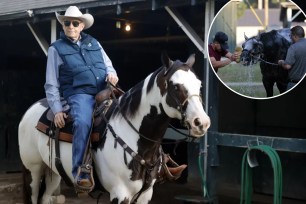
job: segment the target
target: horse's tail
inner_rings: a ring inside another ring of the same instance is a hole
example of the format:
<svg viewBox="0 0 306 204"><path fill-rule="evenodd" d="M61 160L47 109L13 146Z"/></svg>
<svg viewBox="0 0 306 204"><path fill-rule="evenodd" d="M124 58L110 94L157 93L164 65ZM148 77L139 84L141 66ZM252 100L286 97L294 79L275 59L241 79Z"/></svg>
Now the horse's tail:
<svg viewBox="0 0 306 204"><path fill-rule="evenodd" d="M26 204L32 204L31 195L32 197L32 189L30 185L32 181L31 172L23 165L22 173L23 185L23 203ZM39 192L38 201L40 201L45 190L45 180L43 176L43 178L40 187Z"/></svg>

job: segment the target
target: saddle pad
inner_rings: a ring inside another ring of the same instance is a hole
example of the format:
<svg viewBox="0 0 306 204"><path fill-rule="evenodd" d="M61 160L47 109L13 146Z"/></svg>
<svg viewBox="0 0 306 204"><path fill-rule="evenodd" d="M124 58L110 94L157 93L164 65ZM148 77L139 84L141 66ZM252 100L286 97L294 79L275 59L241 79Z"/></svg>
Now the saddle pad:
<svg viewBox="0 0 306 204"><path fill-rule="evenodd" d="M47 113L51 111L51 109L49 107L42 115L37 124L36 129L50 137L54 139L55 133L55 128L56 130L54 123L48 119L47 115L50 115ZM66 121L66 123L65 127L60 129L59 138L60 141L69 142L67 143L72 143L73 134L72 133L72 121ZM98 142L100 137L101 127L97 126L95 129L94 127L91 136L91 142Z"/></svg>

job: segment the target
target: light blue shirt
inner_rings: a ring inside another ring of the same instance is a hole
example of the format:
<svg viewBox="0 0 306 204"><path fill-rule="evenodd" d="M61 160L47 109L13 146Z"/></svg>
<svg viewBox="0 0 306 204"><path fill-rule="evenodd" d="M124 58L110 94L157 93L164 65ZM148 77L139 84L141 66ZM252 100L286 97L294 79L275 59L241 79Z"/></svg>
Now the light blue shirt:
<svg viewBox="0 0 306 204"><path fill-rule="evenodd" d="M63 65L63 62L56 49L52 46L50 46L48 50L48 55L46 73L46 81L44 86L47 100L50 107L53 113L55 114L62 111L63 109L60 99L60 94L59 90L60 84L58 79L59 77L59 68L62 63ZM112 73L116 74L116 72L113 66L111 61L100 44L98 45L101 47L101 51L105 66L106 66L106 72L107 74ZM80 40L76 43L80 46Z"/></svg>

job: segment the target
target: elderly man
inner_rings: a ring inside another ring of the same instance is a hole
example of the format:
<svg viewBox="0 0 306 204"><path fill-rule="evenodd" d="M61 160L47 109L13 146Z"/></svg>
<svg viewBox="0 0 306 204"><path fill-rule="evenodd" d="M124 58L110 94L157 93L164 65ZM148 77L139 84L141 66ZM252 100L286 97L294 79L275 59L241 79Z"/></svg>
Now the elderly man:
<svg viewBox="0 0 306 204"><path fill-rule="evenodd" d="M288 90L295 86L304 76L306 72L306 42L304 29L300 26L296 26L292 28L291 29L291 33L290 37L291 37L293 43L289 48L287 52L286 59L284 60L279 60L278 63L281 66L285 69L290 71L289 72L287 90Z"/></svg>
<svg viewBox="0 0 306 204"><path fill-rule="evenodd" d="M118 83L118 78L115 70L112 65L111 61L98 41L91 36L82 31L89 28L93 25L94 19L91 14L82 14L80 10L75 6L70 6L63 15L56 14L57 19L62 26L63 30L60 34L60 39L53 43L49 46L47 64L45 89L47 100L55 116L54 123L56 127L61 128L65 127L65 119L67 115L63 110L60 100L61 96L67 101L70 107L70 114L73 120L72 169L72 174L75 179L75 186L78 187L92 189L93 185L88 174L84 173L80 173L80 168L83 158L92 124L92 116L95 103L95 95L106 87L106 80L114 84Z"/></svg>

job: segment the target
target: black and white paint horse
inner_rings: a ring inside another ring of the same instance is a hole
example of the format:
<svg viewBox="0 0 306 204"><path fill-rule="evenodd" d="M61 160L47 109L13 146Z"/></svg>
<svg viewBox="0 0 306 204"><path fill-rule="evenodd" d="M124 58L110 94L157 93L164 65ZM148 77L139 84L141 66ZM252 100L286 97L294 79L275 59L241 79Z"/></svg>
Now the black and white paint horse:
<svg viewBox="0 0 306 204"><path fill-rule="evenodd" d="M288 76L288 71L277 65L278 61L286 58L287 51L291 43L290 33L290 29L283 29L279 30L273 30L269 32L260 33L259 35L249 38L245 36L245 41L242 46L243 50L241 56L241 61L244 65L248 66L256 63L260 60L260 65L262 76L262 81L265 88L267 97L273 96L273 87L275 82L280 93L282 93L286 91Z"/></svg>
<svg viewBox="0 0 306 204"><path fill-rule="evenodd" d="M193 72L192 67L195 61L194 55L190 56L186 63L179 61L171 61L167 56L163 55L162 60L163 66L157 70L120 97L109 119L109 124L113 129L117 137L120 137L133 152L132 154L126 153L123 146L115 145L117 141L112 132L108 129L92 152L96 171L99 181L110 194L111 203L125 204L134 203L147 204L151 199L153 192L153 186L156 180L156 176L161 164L160 145L171 118L179 119L187 126L192 136L200 137L205 134L210 125L210 119L204 111L200 94L201 82ZM41 100L30 107L22 118L19 127L19 139L20 155L23 163L30 173L31 200L33 204L38 203L38 194L42 177L45 177L46 188L41 199L42 204L52 204L52 195L59 185L61 178L54 165L55 151L49 151L50 147L54 147L54 141L50 142L48 137L35 128L38 120L47 108L45 100ZM63 166L71 180L73 179L71 174L72 164L72 144L60 141L60 148ZM147 189L137 196L145 184Z"/></svg>

